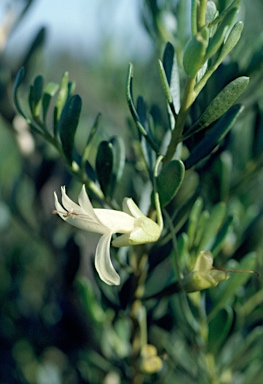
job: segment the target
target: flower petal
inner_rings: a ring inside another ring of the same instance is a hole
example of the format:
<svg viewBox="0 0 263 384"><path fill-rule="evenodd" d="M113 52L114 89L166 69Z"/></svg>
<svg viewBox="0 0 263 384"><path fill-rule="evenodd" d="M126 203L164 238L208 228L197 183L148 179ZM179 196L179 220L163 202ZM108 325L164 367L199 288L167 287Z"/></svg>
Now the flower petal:
<svg viewBox="0 0 263 384"><path fill-rule="evenodd" d="M213 257L211 252L209 251L201 251L198 256L194 267L194 271L197 271L203 273L209 273L211 270L213 262Z"/></svg>
<svg viewBox="0 0 263 384"><path fill-rule="evenodd" d="M78 228L88 231L101 233L105 233L105 229L101 224L97 224L98 228L96 227L96 223L90 223L84 218L83 220L83 215L80 214L80 216L75 214L75 210L74 212L69 212L65 210L59 202L56 194L54 191L55 201L55 205L56 209L55 213L57 213L63 220L72 225Z"/></svg>
<svg viewBox="0 0 263 384"><path fill-rule="evenodd" d="M119 285L120 283L120 277L115 270L112 264L110 257L110 244L112 233L107 233L102 236L99 241L97 247L95 257L95 266L98 273L100 277L106 284L111 285Z"/></svg>
<svg viewBox="0 0 263 384"><path fill-rule="evenodd" d="M145 217L145 216L141 211L138 206L134 203L133 199L129 198L124 198L122 206L123 207L123 211L132 216L136 218L138 218Z"/></svg>
<svg viewBox="0 0 263 384"><path fill-rule="evenodd" d="M92 217L95 221L99 221L99 220L95 213L92 205L88 196L86 192L85 186L84 184L79 195L78 200L79 204L82 209L88 216Z"/></svg>
<svg viewBox="0 0 263 384"><path fill-rule="evenodd" d="M62 199L62 203L65 209L70 212L71 211L75 211L73 212L78 213L82 212L82 210L80 206L73 201L67 196L65 186L63 186L62 188L61 186Z"/></svg>
<svg viewBox="0 0 263 384"><path fill-rule="evenodd" d="M105 209L96 209L95 207L94 211L100 222L106 227L113 233L129 233L134 229L134 225L135 219L131 216L124 212L120 211Z"/></svg>
<svg viewBox="0 0 263 384"><path fill-rule="evenodd" d="M56 192L54 192L55 202L56 211L53 212L59 214L60 217L65 220L64 216L62 216L67 214L67 212L61 205L58 200Z"/></svg>
<svg viewBox="0 0 263 384"><path fill-rule="evenodd" d="M81 202L82 206L76 204L67 196L66 192L65 187L61 187L62 195L62 201L63 207L59 202L56 193L54 193L55 199L56 212L63 220L76 227L84 230L97 233L102 234L109 232L109 228L108 228L98 219L90 202L89 201L87 194L85 198L86 191L82 189L82 193L79 197L79 201Z"/></svg>

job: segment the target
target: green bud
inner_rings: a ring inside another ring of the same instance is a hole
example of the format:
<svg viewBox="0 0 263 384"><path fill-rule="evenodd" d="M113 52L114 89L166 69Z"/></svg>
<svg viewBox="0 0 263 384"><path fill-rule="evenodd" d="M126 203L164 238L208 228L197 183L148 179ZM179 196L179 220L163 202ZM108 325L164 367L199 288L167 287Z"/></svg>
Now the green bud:
<svg viewBox="0 0 263 384"><path fill-rule="evenodd" d="M194 267L193 271L186 275L184 279L182 280L181 285L184 291L188 293L192 292L199 291L209 288L214 287L219 283L229 278L229 277L226 271L214 269L212 266L213 262L213 258L211 252L207 251L201 251L198 256Z"/></svg>
<svg viewBox="0 0 263 384"><path fill-rule="evenodd" d="M158 355L157 357L157 351L155 347L155 346L148 344L143 346L141 353L141 366L140 364L141 371L147 374L152 374L157 372L161 370L162 368L162 361Z"/></svg>
<svg viewBox="0 0 263 384"><path fill-rule="evenodd" d="M203 65L205 61L206 47L207 49L209 35L208 32L208 28L203 28L202 31L193 36L186 47L183 58L183 62L184 68L187 74L190 78L194 78L199 70Z"/></svg>

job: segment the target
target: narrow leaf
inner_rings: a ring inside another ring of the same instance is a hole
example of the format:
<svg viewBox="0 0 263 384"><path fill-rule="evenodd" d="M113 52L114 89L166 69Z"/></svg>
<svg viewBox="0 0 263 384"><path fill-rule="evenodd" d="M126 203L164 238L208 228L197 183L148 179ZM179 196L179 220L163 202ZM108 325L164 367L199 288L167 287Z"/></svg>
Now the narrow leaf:
<svg viewBox="0 0 263 384"><path fill-rule="evenodd" d="M158 147L156 145L148 134L145 128L142 124L141 122L138 114L135 107L132 94L132 90L133 70L133 66L130 62L129 66L127 78L126 91L126 95L128 106L130 110L131 114L139 132L143 135L150 146L154 151L154 152L158 153L159 151Z"/></svg>
<svg viewBox="0 0 263 384"><path fill-rule="evenodd" d="M214 206L204 230L202 236L198 245L197 254L201 251L205 249L210 249L210 248L212 244L211 243L216 235L223 222L226 212L226 207L225 203L221 202Z"/></svg>
<svg viewBox="0 0 263 384"><path fill-rule="evenodd" d="M227 85L212 101L198 120L188 129L183 137L187 138L205 128L211 124L223 115L235 102L240 96L248 85L249 81L248 77L243 76L234 80Z"/></svg>
<svg viewBox="0 0 263 384"><path fill-rule="evenodd" d="M244 26L243 22L240 21L236 23L231 30L224 44L223 45L218 58L217 61L217 62L221 63L225 57L229 54L236 45L238 42L241 36L243 30L243 26Z"/></svg>
<svg viewBox="0 0 263 384"><path fill-rule="evenodd" d="M33 87L32 98L33 96L32 103L32 114L34 118L35 119L37 119L39 117L41 108L42 100L42 95L44 80L42 76L37 76L34 81Z"/></svg>
<svg viewBox="0 0 263 384"><path fill-rule="evenodd" d="M111 184L110 193L110 197L112 197L117 185L121 178L123 173L125 162L125 146L122 138L123 137L115 136L109 141L112 145L113 157L113 161L110 186Z"/></svg>
<svg viewBox="0 0 263 384"><path fill-rule="evenodd" d="M159 72L161 80L165 95L167 101L169 105L170 104L172 103L172 96L171 94L169 85L164 68L162 63L161 60L158 60L158 64Z"/></svg>
<svg viewBox="0 0 263 384"><path fill-rule="evenodd" d="M210 39L206 52L205 59L207 60L210 58L217 52L224 40L227 32L229 28L233 21L238 9L236 8L232 8L227 14L218 27L215 33L211 39Z"/></svg>
<svg viewBox="0 0 263 384"><path fill-rule="evenodd" d="M83 151L81 162L83 162L82 163L83 168L88 158L91 145L93 139L98 129L101 116L100 112L96 117L94 121L87 139L87 141Z"/></svg>
<svg viewBox="0 0 263 384"><path fill-rule="evenodd" d="M214 1L208 0L207 4L206 13L206 24L208 24L212 22L216 16L218 12L217 11L216 5L215 5Z"/></svg>
<svg viewBox="0 0 263 384"><path fill-rule="evenodd" d="M70 98L66 103L61 114L61 117L58 124L58 129L60 137L63 150L65 155L67 159L70 164L72 163L73 157L74 139L78 123L81 110L81 103L82 105L81 99L79 95L75 95Z"/></svg>
<svg viewBox="0 0 263 384"><path fill-rule="evenodd" d="M44 122L45 122L51 99L56 93L58 91L59 87L59 86L57 83L51 82L49 83L48 83L44 90L44 93L42 101L42 117Z"/></svg>
<svg viewBox="0 0 263 384"><path fill-rule="evenodd" d="M27 66L28 63L38 49L44 44L46 36L46 29L45 27L41 27L34 38L29 48L24 57L23 62L23 66Z"/></svg>
<svg viewBox="0 0 263 384"><path fill-rule="evenodd" d="M230 306L226 306L228 307L221 309L211 321L209 324L208 345L208 350L211 352L216 353L227 338L229 332L233 322L234 316L233 310ZM217 331L220 329L220 332Z"/></svg>
<svg viewBox="0 0 263 384"><path fill-rule="evenodd" d="M68 96L68 72L65 72L63 76L62 77L60 84L60 89L57 98L54 110L54 117L53 115L54 121L54 133L56 137L57 131L57 125L59 120L64 106L67 100Z"/></svg>
<svg viewBox="0 0 263 384"><path fill-rule="evenodd" d="M108 196L110 191L110 185L113 166L113 147L111 142L107 141L102 141L99 145L96 158L96 162L95 166L96 166L97 177L100 184L102 190L105 196Z"/></svg>
<svg viewBox="0 0 263 384"><path fill-rule="evenodd" d="M222 247L227 236L230 232L232 229L235 218L233 216L229 216L220 229L213 244L211 248L211 252L213 253L214 257L216 256Z"/></svg>
<svg viewBox="0 0 263 384"><path fill-rule="evenodd" d="M174 48L172 44L168 42L166 45L165 50L163 56L163 66L169 86L175 112L178 113L178 112L180 108L180 85L178 67L177 59L176 57Z"/></svg>
<svg viewBox="0 0 263 384"><path fill-rule="evenodd" d="M190 213L189 217L188 228L187 230L189 249L193 244L196 232L197 227L197 223L199 222L200 217L203 206L203 200L199 197L198 197L195 202Z"/></svg>
<svg viewBox="0 0 263 384"><path fill-rule="evenodd" d="M215 306L212 310L210 315L212 318L212 314L215 314L219 309L223 307L232 300L238 289L240 287L245 284L247 280L251 278L251 274L247 272L237 273L232 273L229 279L225 282L223 287L216 294L214 298ZM254 270L256 265L256 252L251 252L241 259L240 263L235 262L235 260L231 260L231 265L226 267L231 267L231 269L246 270ZM232 264L235 263L235 265Z"/></svg>
<svg viewBox="0 0 263 384"><path fill-rule="evenodd" d="M235 122L237 118L243 109L243 105L235 105L227 111L224 116L220 119L203 139L193 150L190 155L185 162L185 168L188 169L195 165L200 161L209 155L216 147L219 143L226 135L229 131Z"/></svg>
<svg viewBox="0 0 263 384"><path fill-rule="evenodd" d="M24 67L21 67L17 74L14 84L13 91L14 102L17 109L20 114L27 120L28 120L27 116L25 115L23 110L18 99L18 90L24 79L25 75L25 71Z"/></svg>

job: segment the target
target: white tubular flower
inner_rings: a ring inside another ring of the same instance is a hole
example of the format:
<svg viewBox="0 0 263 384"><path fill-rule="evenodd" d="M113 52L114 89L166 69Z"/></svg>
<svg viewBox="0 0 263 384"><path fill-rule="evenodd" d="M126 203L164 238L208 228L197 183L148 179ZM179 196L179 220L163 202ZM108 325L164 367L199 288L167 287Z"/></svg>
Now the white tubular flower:
<svg viewBox="0 0 263 384"><path fill-rule="evenodd" d="M93 208L85 189L84 184L78 198L78 204L75 203L67 196L65 187L61 187L62 195L62 206L59 202L55 192L55 204L56 210L53 212L57 214L65 221L74 226L87 231L97 233L102 235L97 245L95 257L95 267L101 279L106 283L110 285L120 285L120 278L113 266L110 257L110 246L112 234L123 234L112 241L112 245L116 247L121 247L131 245L141 244L158 241L161 231L161 227L143 214L131 198L125 198L123 202L123 212L114 210Z"/></svg>

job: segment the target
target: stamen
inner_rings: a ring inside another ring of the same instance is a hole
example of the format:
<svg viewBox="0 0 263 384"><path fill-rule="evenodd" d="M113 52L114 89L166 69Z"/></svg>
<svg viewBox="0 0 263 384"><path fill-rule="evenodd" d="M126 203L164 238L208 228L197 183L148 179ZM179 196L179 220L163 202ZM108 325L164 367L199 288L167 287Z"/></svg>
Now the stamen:
<svg viewBox="0 0 263 384"><path fill-rule="evenodd" d="M236 273L248 273L255 274L259 279L259 273L253 270L235 270L223 268L215 267L210 268L213 270L218 270L227 272Z"/></svg>
<svg viewBox="0 0 263 384"><path fill-rule="evenodd" d="M54 210L53 209L52 214L59 214L63 216L65 218L66 218L72 215L78 216L78 214L72 210L74 209L72 207L68 212L64 213L57 211L58 210Z"/></svg>

